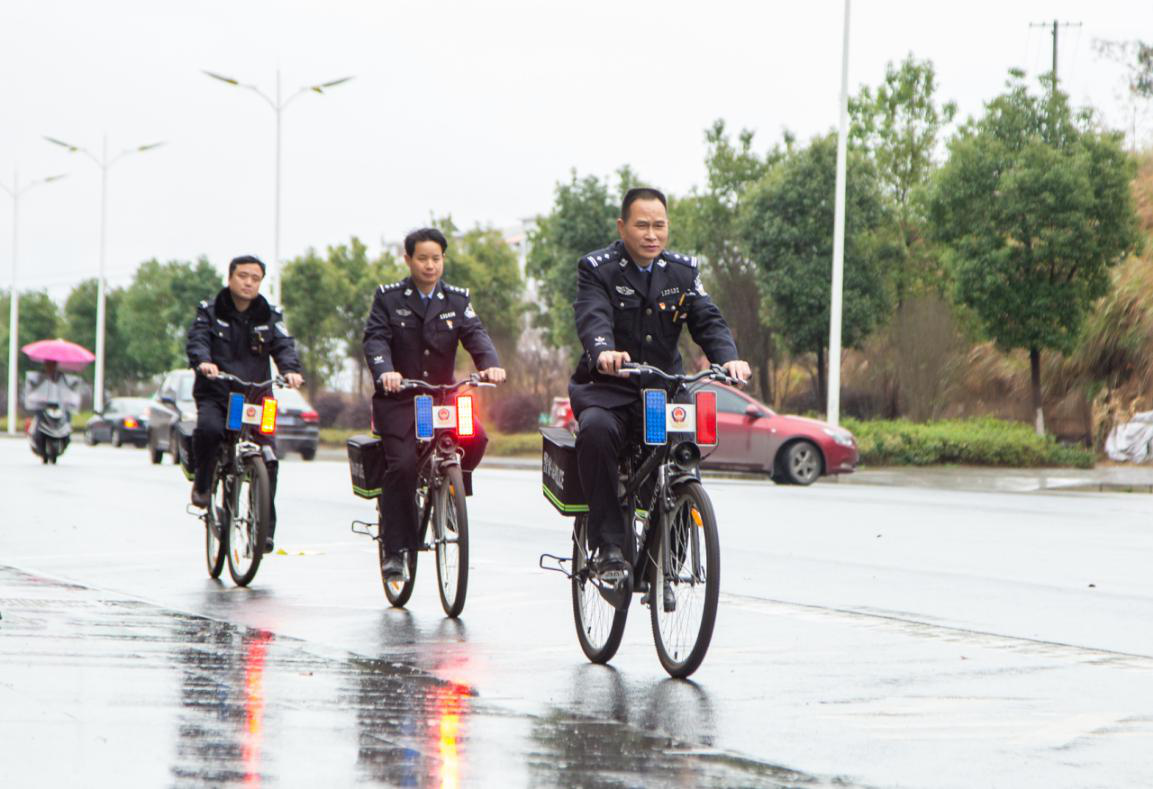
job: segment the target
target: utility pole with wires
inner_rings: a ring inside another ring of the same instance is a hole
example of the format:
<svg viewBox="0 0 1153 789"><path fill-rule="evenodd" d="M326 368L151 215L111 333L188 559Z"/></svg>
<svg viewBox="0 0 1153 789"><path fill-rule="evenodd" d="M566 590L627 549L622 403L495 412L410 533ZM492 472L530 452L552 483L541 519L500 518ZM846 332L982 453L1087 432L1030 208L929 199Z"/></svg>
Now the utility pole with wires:
<svg viewBox="0 0 1153 789"><path fill-rule="evenodd" d="M1054 92L1057 89L1058 59L1058 33L1060 28L1081 27L1082 22L1063 22L1055 19L1050 22L1031 23L1030 28L1051 28L1052 44L1052 71L1053 83L1052 88Z"/></svg>

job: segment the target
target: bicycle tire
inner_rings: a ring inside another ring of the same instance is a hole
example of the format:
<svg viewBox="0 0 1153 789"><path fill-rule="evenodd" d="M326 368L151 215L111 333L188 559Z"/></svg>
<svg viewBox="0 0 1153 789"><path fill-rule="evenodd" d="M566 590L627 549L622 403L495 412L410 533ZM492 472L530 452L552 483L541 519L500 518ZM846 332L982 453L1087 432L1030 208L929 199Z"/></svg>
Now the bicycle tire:
<svg viewBox="0 0 1153 789"><path fill-rule="evenodd" d="M268 533L270 513L270 487L267 469L263 460L258 454L244 459L242 473L234 478L230 497L231 507L229 515L228 549L227 553L230 576L237 585L246 586L255 578L263 556L265 539Z"/></svg>
<svg viewBox="0 0 1153 789"><path fill-rule="evenodd" d="M383 569L386 553L383 539L377 538L378 558L382 583L387 601L394 607L403 608L411 597L414 591L417 566L417 551L411 551L407 553L408 581L390 581L385 575ZM377 506L380 513L380 502L378 498ZM380 519L382 531L384 519Z"/></svg>
<svg viewBox="0 0 1153 789"><path fill-rule="evenodd" d="M662 513L661 517L671 519L668 528L660 530L661 540L671 540L667 552L671 558L679 581L670 587L676 606L671 612L665 609L665 546L658 542L650 576L650 615L653 637L659 659L664 669L674 678L686 678L698 669L708 650L715 625L719 596L720 572L719 535L711 502L700 483L694 480L678 483L673 489L674 506L671 513ZM699 579L693 568L697 563L704 572L703 580ZM686 569L690 572L690 578L683 577ZM695 587L704 586L703 594ZM694 622L698 609L701 617ZM705 555L700 557L702 547Z"/></svg>
<svg viewBox="0 0 1153 789"><path fill-rule="evenodd" d="M587 553L585 547L586 543L587 515L583 514L576 516L574 531L571 586L574 622L579 643L583 652L592 663L605 664L614 657L620 646L628 613L628 607L617 608L605 600L589 577L586 568Z"/></svg>
<svg viewBox="0 0 1153 789"><path fill-rule="evenodd" d="M467 510L462 472L459 466L453 465L448 468L436 493L435 515L436 519L435 542L436 567L439 594L444 612L450 618L457 618L464 608L468 585L469 538ZM451 531L455 531L455 543L448 542Z"/></svg>
<svg viewBox="0 0 1153 789"><path fill-rule="evenodd" d="M208 573L211 578L218 579L222 572L227 553L228 527L229 520L228 513L227 490L218 468L214 471L210 494L210 502L204 518L205 528L205 554Z"/></svg>

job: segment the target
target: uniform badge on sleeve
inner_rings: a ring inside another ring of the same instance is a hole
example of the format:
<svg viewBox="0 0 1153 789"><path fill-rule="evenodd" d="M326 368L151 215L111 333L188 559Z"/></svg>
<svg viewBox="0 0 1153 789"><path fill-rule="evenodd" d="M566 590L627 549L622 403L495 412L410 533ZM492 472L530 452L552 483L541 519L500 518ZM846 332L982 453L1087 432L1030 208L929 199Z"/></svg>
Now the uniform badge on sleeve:
<svg viewBox="0 0 1153 789"><path fill-rule="evenodd" d="M703 285L701 277L698 275L695 280L694 286L696 291L699 295L706 296L707 293Z"/></svg>
<svg viewBox="0 0 1153 789"><path fill-rule="evenodd" d="M597 346L607 345L606 337L601 336L597 336L594 340L594 345Z"/></svg>
<svg viewBox="0 0 1153 789"><path fill-rule="evenodd" d="M470 302L466 307L464 311L464 317L469 318L477 318L476 314Z"/></svg>
<svg viewBox="0 0 1153 789"><path fill-rule="evenodd" d="M277 329L281 335L286 337L290 336L288 332L284 321L280 321L275 324Z"/></svg>

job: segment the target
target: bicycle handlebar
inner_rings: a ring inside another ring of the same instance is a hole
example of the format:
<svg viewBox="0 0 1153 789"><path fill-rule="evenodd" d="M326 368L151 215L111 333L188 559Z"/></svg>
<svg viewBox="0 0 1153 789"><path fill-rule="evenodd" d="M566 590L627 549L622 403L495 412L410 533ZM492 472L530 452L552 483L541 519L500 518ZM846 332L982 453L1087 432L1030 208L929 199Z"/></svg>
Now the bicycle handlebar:
<svg viewBox="0 0 1153 789"><path fill-rule="evenodd" d="M730 376L721 365L713 364L707 369L693 375L669 374L659 368L650 365L631 362L624 362L621 366L620 373L628 375L649 373L671 383L690 384L704 379L717 380L730 385L741 386L744 382Z"/></svg>
<svg viewBox="0 0 1153 789"><path fill-rule="evenodd" d="M419 379L402 379L401 385L402 389L421 389L432 391L448 393L469 385L480 388L494 388L497 384L481 380L479 374L473 373L467 378L451 384L436 385Z"/></svg>
<svg viewBox="0 0 1153 789"><path fill-rule="evenodd" d="M263 382L252 382L246 381L228 373L220 372L216 376L207 376L214 380L220 380L254 388L261 388L273 386L284 388L287 384L284 377L278 375L273 378Z"/></svg>

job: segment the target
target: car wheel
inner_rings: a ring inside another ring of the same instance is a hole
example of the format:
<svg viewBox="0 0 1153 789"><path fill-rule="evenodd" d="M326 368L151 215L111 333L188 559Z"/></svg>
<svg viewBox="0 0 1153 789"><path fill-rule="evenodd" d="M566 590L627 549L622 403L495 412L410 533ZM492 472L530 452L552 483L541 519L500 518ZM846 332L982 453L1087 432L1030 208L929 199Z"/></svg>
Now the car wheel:
<svg viewBox="0 0 1153 789"><path fill-rule="evenodd" d="M95 446L97 442L91 428L86 428L84 432L84 440L86 445L91 446Z"/></svg>
<svg viewBox="0 0 1153 789"><path fill-rule="evenodd" d="M179 465L180 461L179 450L179 439L174 430L170 435L169 440L169 453L171 456L173 464Z"/></svg>
<svg viewBox="0 0 1153 789"><path fill-rule="evenodd" d="M791 484L802 485L810 485L818 479L823 469L823 459L819 449L809 441L798 441L788 446L785 450L781 462L784 479Z"/></svg>
<svg viewBox="0 0 1153 789"><path fill-rule="evenodd" d="M315 459L316 453L316 447L307 447L301 450L301 456L304 461L311 461Z"/></svg>
<svg viewBox="0 0 1153 789"><path fill-rule="evenodd" d="M119 430L114 428L111 433L111 442L113 446L118 448L122 446L123 440L122 434Z"/></svg>

